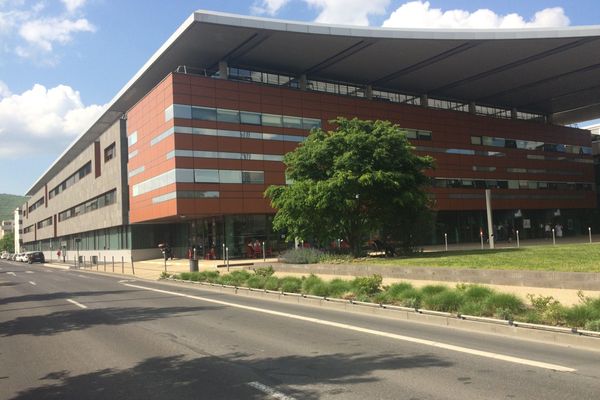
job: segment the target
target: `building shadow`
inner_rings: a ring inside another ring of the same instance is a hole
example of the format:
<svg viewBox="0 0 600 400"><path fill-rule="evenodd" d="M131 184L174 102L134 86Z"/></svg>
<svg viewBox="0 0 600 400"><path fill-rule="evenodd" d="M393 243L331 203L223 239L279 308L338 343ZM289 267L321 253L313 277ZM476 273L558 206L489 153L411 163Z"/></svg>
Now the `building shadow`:
<svg viewBox="0 0 600 400"><path fill-rule="evenodd" d="M131 292L137 292L140 290L114 290L110 291L91 291L69 292L59 292L35 294L31 294L4 298L0 298L0 305L21 302L28 302L47 301L52 300L92 296L98 296L118 294L123 294Z"/></svg>
<svg viewBox="0 0 600 400"><path fill-rule="evenodd" d="M234 353L217 357L211 356L190 359L183 355L147 358L128 369L105 368L89 373L73 375L68 371L56 371L39 378L40 386L25 390L15 395L11 400L40 399L233 399L262 399L271 398L248 384L252 382L259 382L295 399L315 400L327 395L337 395L341 399L352 392L353 386L366 383L377 384L378 379L373 372L413 369L438 368L449 368L453 364L431 355L402 355L398 354L370 355L356 353L350 354L334 354L307 356L297 355L267 358L254 358L244 353Z"/></svg>

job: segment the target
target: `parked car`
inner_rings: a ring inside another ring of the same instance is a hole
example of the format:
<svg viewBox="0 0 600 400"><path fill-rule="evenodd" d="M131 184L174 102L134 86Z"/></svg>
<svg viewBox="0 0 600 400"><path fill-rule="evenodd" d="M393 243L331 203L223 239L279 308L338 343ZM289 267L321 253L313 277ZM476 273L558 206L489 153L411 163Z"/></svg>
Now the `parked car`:
<svg viewBox="0 0 600 400"><path fill-rule="evenodd" d="M26 253L19 253L15 260L21 262L25 262L27 261L27 257Z"/></svg>
<svg viewBox="0 0 600 400"><path fill-rule="evenodd" d="M4 251L0 256L1 259L7 259L9 254L8 252Z"/></svg>
<svg viewBox="0 0 600 400"><path fill-rule="evenodd" d="M45 257L43 253L44 252L37 251L35 252L31 252L26 254L27 261L30 265L31 264L35 262L44 263L45 261Z"/></svg>

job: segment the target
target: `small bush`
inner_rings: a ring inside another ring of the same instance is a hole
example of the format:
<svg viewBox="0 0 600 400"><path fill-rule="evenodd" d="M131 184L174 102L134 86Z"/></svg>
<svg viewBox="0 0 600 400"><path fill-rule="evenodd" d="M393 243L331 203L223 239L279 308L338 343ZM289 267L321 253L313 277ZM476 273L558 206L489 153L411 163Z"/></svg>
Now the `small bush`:
<svg viewBox="0 0 600 400"><path fill-rule="evenodd" d="M311 294L311 291L314 285L320 285L324 283L322 279L314 274L311 274L307 277L303 277L302 288L302 293L309 294Z"/></svg>
<svg viewBox="0 0 600 400"><path fill-rule="evenodd" d="M348 293L352 290L352 286L350 282L346 280L340 279L334 279L329 282L329 296L338 298L342 298L344 294Z"/></svg>
<svg viewBox="0 0 600 400"><path fill-rule="evenodd" d="M585 324L584 328L587 330L600 332L600 319L597 320L589 321Z"/></svg>
<svg viewBox="0 0 600 400"><path fill-rule="evenodd" d="M470 302L482 302L488 297L495 293L493 290L487 287L478 285L468 285L464 291L464 295L465 301Z"/></svg>
<svg viewBox="0 0 600 400"><path fill-rule="evenodd" d="M590 302L587 302L583 304L576 305L572 307L566 311L565 319L569 325L577 327L583 327L590 321L596 320L600 320L600 309L596 309Z"/></svg>
<svg viewBox="0 0 600 400"><path fill-rule="evenodd" d="M200 273L199 274L199 280L201 281L205 281L211 283L219 283L220 275L219 271L205 271Z"/></svg>
<svg viewBox="0 0 600 400"><path fill-rule="evenodd" d="M320 296L324 297L329 296L329 287L328 283L322 281L312 285L308 294L316 296Z"/></svg>
<svg viewBox="0 0 600 400"><path fill-rule="evenodd" d="M351 282L351 286L354 290L357 295L363 295L371 296L376 294L381 290L382 276L375 274L370 277L357 277Z"/></svg>
<svg viewBox="0 0 600 400"><path fill-rule="evenodd" d="M421 288L421 293L425 296L432 296L448 290L449 290L447 286L441 285L427 285Z"/></svg>
<svg viewBox="0 0 600 400"><path fill-rule="evenodd" d="M456 312L461 306L463 302L463 296L460 291L452 290L446 290L441 292L434 295L428 296L424 298L423 303L424 308L435 311L452 312Z"/></svg>
<svg viewBox="0 0 600 400"><path fill-rule="evenodd" d="M259 276L269 277L273 275L275 271L274 270L272 266L269 266L265 267L261 267L254 270L255 274Z"/></svg>
<svg viewBox="0 0 600 400"><path fill-rule="evenodd" d="M286 263L295 264L307 264L318 263L322 261L325 257L325 253L319 250L311 248L300 248L287 251L281 254L279 258L282 262Z"/></svg>
<svg viewBox="0 0 600 400"><path fill-rule="evenodd" d="M280 280L280 290L285 292L292 293L300 293L302 288L302 279L295 277L285 277Z"/></svg>
<svg viewBox="0 0 600 400"><path fill-rule="evenodd" d="M403 291L397 295L397 300L400 305L406 307L416 308L420 308L421 306L423 296L420 291L414 288L410 288Z"/></svg>
<svg viewBox="0 0 600 400"><path fill-rule="evenodd" d="M509 312L511 317L520 314L525 308L523 303L521 299L516 296L512 294L502 293L495 293L486 298L483 304L488 315L497 315L497 311L500 310L505 314Z"/></svg>
<svg viewBox="0 0 600 400"><path fill-rule="evenodd" d="M265 288L266 278L262 276L257 275L253 275L246 281L246 285L250 288L263 289Z"/></svg>
<svg viewBox="0 0 600 400"><path fill-rule="evenodd" d="M385 292L390 299L396 299L400 298L403 292L407 290L413 289L413 288L412 284L405 282L400 282L402 283L397 283L393 284L386 289Z"/></svg>
<svg viewBox="0 0 600 400"><path fill-rule="evenodd" d="M190 277L191 273L187 272L182 272L179 276L180 279L185 280L190 280Z"/></svg>
<svg viewBox="0 0 600 400"><path fill-rule="evenodd" d="M232 273L221 276L220 282L221 284L235 286L243 286L248 279L252 276L248 271L242 270L237 271L233 271Z"/></svg>
<svg viewBox="0 0 600 400"><path fill-rule="evenodd" d="M269 276L265 278L265 281L264 288L268 290L272 290L274 291L279 289L279 279L273 276Z"/></svg>
<svg viewBox="0 0 600 400"><path fill-rule="evenodd" d="M458 310L458 313L463 315L480 316L491 316L486 314L486 310L484 306L481 302L477 302L469 301L465 298L465 300Z"/></svg>

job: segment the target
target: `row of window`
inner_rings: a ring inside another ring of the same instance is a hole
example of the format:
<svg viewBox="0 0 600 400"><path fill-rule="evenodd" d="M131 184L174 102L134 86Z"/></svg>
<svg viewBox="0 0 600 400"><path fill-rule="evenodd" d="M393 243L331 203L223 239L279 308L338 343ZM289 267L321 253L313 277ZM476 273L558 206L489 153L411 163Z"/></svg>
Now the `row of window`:
<svg viewBox="0 0 600 400"><path fill-rule="evenodd" d="M536 150L548 152L553 152L584 155L591 155L592 151L591 147L585 146L561 144L548 143L537 141L510 139L497 137L481 136L471 136L471 144L489 146L530 150Z"/></svg>
<svg viewBox="0 0 600 400"><path fill-rule="evenodd" d="M165 122L174 118L221 122L278 127L292 128L308 130L321 127L321 119L271 114L245 111L216 108L194 106L188 105L174 104L165 109Z"/></svg>
<svg viewBox="0 0 600 400"><path fill-rule="evenodd" d="M57 195L68 188L73 185L86 176L91 173L92 168L90 160L85 165L54 188L49 192L49 197L50 199Z"/></svg>
<svg viewBox="0 0 600 400"><path fill-rule="evenodd" d="M583 195L571 194L563 195L565 194L508 194L494 193L493 195L494 199L511 200L581 200L585 198ZM484 199L486 195L479 193L453 193L448 195L448 199L459 199L463 200L468 199Z"/></svg>
<svg viewBox="0 0 600 400"><path fill-rule="evenodd" d="M571 182L552 182L524 180L494 180L472 179L459 178L455 179L439 178L433 178L431 186L439 188L462 188L489 189L493 188L498 189L533 189L556 190L566 190L589 191L593 190L593 183Z"/></svg>
<svg viewBox="0 0 600 400"><path fill-rule="evenodd" d="M59 213L58 218L59 221L63 221L95 210L116 203L116 188L111 191L96 197L83 203Z"/></svg>
<svg viewBox="0 0 600 400"><path fill-rule="evenodd" d="M114 141L113 143L108 146L104 149L104 161L105 163L109 161L115 157L116 155L116 145Z"/></svg>
<svg viewBox="0 0 600 400"><path fill-rule="evenodd" d="M49 217L37 223L37 228L38 230L48 226L52 226L53 224L53 218L51 217Z"/></svg>
<svg viewBox="0 0 600 400"><path fill-rule="evenodd" d="M540 174L567 175L570 176L582 176L584 172L578 171L552 170L544 169L521 168L506 168L506 172L511 173L517 173ZM491 166L472 166L472 171L483 172L493 172L497 170L497 167Z"/></svg>
<svg viewBox="0 0 600 400"><path fill-rule="evenodd" d="M35 225L31 225L26 227L23 229L23 232L24 234L29 233L33 231Z"/></svg>
<svg viewBox="0 0 600 400"><path fill-rule="evenodd" d="M133 196L140 195L174 183L205 183L264 184L264 171L221 170L213 169L173 169L155 177L149 179L138 184L133 185L132 190Z"/></svg>
<svg viewBox="0 0 600 400"><path fill-rule="evenodd" d="M221 193L218 191L176 191L152 198L152 203L155 204L178 198L181 199L196 199L219 198Z"/></svg>
<svg viewBox="0 0 600 400"><path fill-rule="evenodd" d="M460 155L471 155L491 157L504 157L506 154L502 152L492 151L478 151L470 149L443 148L423 146L415 146L415 150L428 153L436 153L436 152L449 154Z"/></svg>
<svg viewBox="0 0 600 400"><path fill-rule="evenodd" d="M294 76L264 72L235 67L228 67L228 75L229 79L248 81L272 85L289 87L299 89L300 85L299 79ZM309 79L306 86L307 90L364 98L367 97L368 86L343 82L324 81ZM522 120L533 120L544 121L544 116L540 114L518 111L485 105L475 104L473 108L476 115L508 119L514 118ZM373 88L371 92L371 98L398 103L402 103L414 105L421 105L421 97L411 94L392 92L386 90ZM467 103L454 100L432 98L428 98L426 106L434 108L465 112L470 112L472 107ZM213 77L219 77L217 72ZM187 71L181 71L177 71L187 73Z"/></svg>
<svg viewBox="0 0 600 400"><path fill-rule="evenodd" d="M30 206L29 205L28 212L30 213L36 209L44 205L44 198L42 195L42 197Z"/></svg>
<svg viewBox="0 0 600 400"><path fill-rule="evenodd" d="M260 154L256 153L246 153L226 152L204 151L180 150L175 150L168 153L166 157L168 159L175 157L193 157L200 158L223 159L246 160L269 161L283 161L283 155Z"/></svg>

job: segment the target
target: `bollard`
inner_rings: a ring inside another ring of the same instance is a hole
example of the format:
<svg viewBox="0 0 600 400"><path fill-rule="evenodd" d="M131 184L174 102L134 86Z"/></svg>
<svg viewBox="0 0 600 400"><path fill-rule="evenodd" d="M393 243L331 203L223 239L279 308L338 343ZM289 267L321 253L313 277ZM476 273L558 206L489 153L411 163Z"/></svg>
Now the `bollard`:
<svg viewBox="0 0 600 400"><path fill-rule="evenodd" d="M447 233L444 234L445 244L445 251L448 251L448 246Z"/></svg>
<svg viewBox="0 0 600 400"><path fill-rule="evenodd" d="M588 227L589 235L589 242L591 245L592 241L591 227Z"/></svg>
<svg viewBox="0 0 600 400"><path fill-rule="evenodd" d="M124 258L122 255L121 259L122 257L122 274L124 274Z"/></svg>
<svg viewBox="0 0 600 400"><path fill-rule="evenodd" d="M480 237L481 247L482 251L484 247L483 238L483 233L484 232L480 231Z"/></svg>
<svg viewBox="0 0 600 400"><path fill-rule="evenodd" d="M135 275L134 262L132 256L131 259L131 264L132 270L132 274Z"/></svg>
<svg viewBox="0 0 600 400"><path fill-rule="evenodd" d="M225 248L226 260L227 270L229 273L229 260L228 247Z"/></svg>
<svg viewBox="0 0 600 400"><path fill-rule="evenodd" d="M115 270L115 267L114 256L112 256L112 271L114 274Z"/></svg>
<svg viewBox="0 0 600 400"><path fill-rule="evenodd" d="M266 262L266 254L265 243L263 240L262 245L263 261L264 262Z"/></svg>
<svg viewBox="0 0 600 400"><path fill-rule="evenodd" d="M520 248L519 233L518 229L517 231L516 229L516 234L517 248Z"/></svg>
<svg viewBox="0 0 600 400"><path fill-rule="evenodd" d="M106 256L103 256L103 262L104 268L104 272L106 272Z"/></svg>
<svg viewBox="0 0 600 400"><path fill-rule="evenodd" d="M222 245L222 253L223 261L225 262L226 260L226 256L225 251L226 247L224 243Z"/></svg>
<svg viewBox="0 0 600 400"><path fill-rule="evenodd" d="M553 245L556 245L555 230L556 229L552 228L552 235L553 241Z"/></svg>

